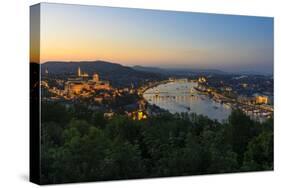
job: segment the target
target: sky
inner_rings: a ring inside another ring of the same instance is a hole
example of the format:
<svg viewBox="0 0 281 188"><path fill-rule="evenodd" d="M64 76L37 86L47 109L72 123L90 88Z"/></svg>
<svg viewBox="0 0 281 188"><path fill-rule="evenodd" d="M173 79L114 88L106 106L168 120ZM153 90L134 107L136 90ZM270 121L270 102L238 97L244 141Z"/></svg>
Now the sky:
<svg viewBox="0 0 281 188"><path fill-rule="evenodd" d="M230 72L245 71L252 71L264 73L273 73L273 18L265 17L239 16L168 11L90 6L55 4L41 3L40 46L40 62L53 61L62 61L103 60L122 64L128 66L138 65L165 68L188 68L217 69Z"/></svg>

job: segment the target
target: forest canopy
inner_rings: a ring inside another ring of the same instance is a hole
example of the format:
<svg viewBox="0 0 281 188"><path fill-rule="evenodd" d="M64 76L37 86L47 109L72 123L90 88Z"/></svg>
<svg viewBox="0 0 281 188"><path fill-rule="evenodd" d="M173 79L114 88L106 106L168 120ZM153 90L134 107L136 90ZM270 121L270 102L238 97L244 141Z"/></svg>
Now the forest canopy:
<svg viewBox="0 0 281 188"><path fill-rule="evenodd" d="M192 175L249 171L273 170L273 118L261 123L252 120L240 111L233 111L228 120L222 123L200 115L183 113L174 115L167 113L140 121L135 121L123 115L115 115L110 119L106 119L101 112L93 112L87 109L75 106L68 108L60 104L52 103L43 103L42 111L41 138L41 184L56 183L126 179Z"/></svg>

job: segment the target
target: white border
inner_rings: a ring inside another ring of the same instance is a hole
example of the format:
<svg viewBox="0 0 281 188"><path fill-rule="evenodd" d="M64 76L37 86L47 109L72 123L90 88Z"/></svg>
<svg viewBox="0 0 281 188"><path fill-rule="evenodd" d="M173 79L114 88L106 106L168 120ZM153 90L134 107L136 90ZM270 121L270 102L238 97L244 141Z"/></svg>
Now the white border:
<svg viewBox="0 0 281 188"><path fill-rule="evenodd" d="M29 66L29 5L35 4L41 1L33 0L2 0L0 8L0 33L1 56L0 63L1 68L0 79L1 83L0 100L0 187L33 187L37 186L28 182L29 164L29 112L28 108L29 104ZM149 187L217 187L231 188L244 187L277 187L281 177L280 168L280 122L279 108L280 106L280 86L277 85L280 81L280 55L281 51L280 46L280 22L281 18L279 0L52 0L54 1L45 0L44 2L69 3L74 4L100 5L120 7L145 8L167 10L174 10L198 12L219 13L241 15L269 16L275 18L275 64L274 68L275 86L275 172L245 173L218 175L192 176L186 177L123 181L100 183L91 183L60 185L60 187L77 187L77 185L85 187L115 187L119 188L134 187L138 188Z"/></svg>

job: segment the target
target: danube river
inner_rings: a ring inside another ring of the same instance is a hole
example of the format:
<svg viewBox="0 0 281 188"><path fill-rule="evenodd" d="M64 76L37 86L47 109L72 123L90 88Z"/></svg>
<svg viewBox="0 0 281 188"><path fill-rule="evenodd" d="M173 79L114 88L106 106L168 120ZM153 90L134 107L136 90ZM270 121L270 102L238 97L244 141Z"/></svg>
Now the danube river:
<svg viewBox="0 0 281 188"><path fill-rule="evenodd" d="M150 104L155 105L172 113L177 113L186 112L199 114L207 116L211 119L216 119L221 122L227 119L231 112L231 108L225 104L221 104L213 100L206 95L199 92L194 89L198 84L194 82L189 82L186 80L178 80L176 81L170 82L156 86L145 91L143 95L144 97Z"/></svg>

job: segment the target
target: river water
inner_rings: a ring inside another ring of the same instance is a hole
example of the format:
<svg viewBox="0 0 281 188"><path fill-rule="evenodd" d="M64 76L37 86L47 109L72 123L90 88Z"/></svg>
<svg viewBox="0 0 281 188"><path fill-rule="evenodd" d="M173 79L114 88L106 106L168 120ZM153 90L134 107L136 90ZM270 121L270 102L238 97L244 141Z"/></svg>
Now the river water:
<svg viewBox="0 0 281 188"><path fill-rule="evenodd" d="M193 88L197 86L197 83L184 80L178 80L168 83L159 85L155 87L149 89L144 92L143 96L148 102L148 103L156 105L161 108L167 110L172 113L177 113L186 112L199 114L207 116L211 119L216 119L221 122L227 119L231 112L231 108L224 104L219 103L213 100L206 95L200 93Z"/></svg>

